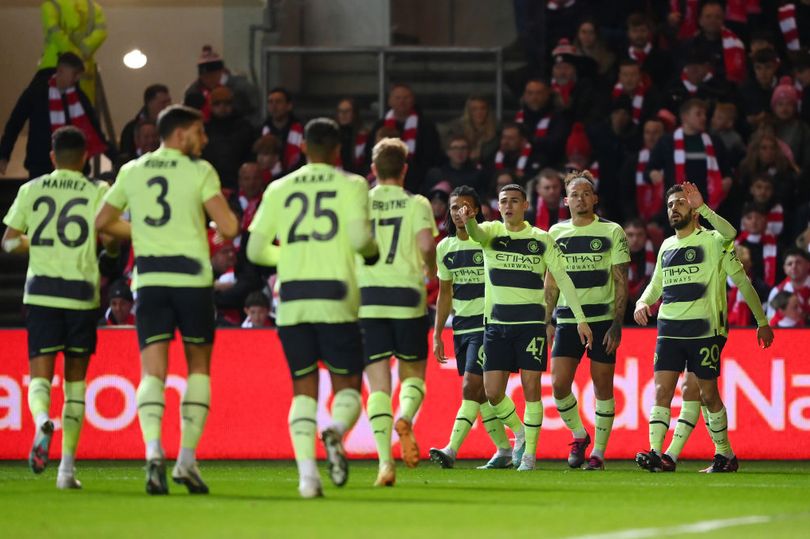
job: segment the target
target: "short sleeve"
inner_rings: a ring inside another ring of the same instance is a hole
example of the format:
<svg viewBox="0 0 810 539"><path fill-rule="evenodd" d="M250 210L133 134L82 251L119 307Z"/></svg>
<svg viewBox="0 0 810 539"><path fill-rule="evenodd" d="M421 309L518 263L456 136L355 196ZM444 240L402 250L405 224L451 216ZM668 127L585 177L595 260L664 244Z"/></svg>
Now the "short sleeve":
<svg viewBox="0 0 810 539"><path fill-rule="evenodd" d="M444 259L447 249L447 238L444 238L437 246L437 250L436 254L437 258L437 274L440 280L447 281L452 281L452 275L445 263Z"/></svg>
<svg viewBox="0 0 810 539"><path fill-rule="evenodd" d="M28 206L25 202L28 190L26 186L20 187L20 189L11 207L2 222L9 227L24 233L27 231L28 225Z"/></svg>
<svg viewBox="0 0 810 539"><path fill-rule="evenodd" d="M115 182L106 193L104 198L104 202L120 210L124 210L128 204L128 199L125 187L127 169L125 166L119 173Z"/></svg>
<svg viewBox="0 0 810 539"><path fill-rule="evenodd" d="M208 162L202 162L204 167L201 188L201 202L205 203L219 193L221 193L221 188L220 179L215 169Z"/></svg>
<svg viewBox="0 0 810 539"><path fill-rule="evenodd" d="M432 236L434 237L438 236L438 231L431 206L429 202L425 197L417 196L414 206L414 232L417 233L424 229L430 229Z"/></svg>
<svg viewBox="0 0 810 539"><path fill-rule="evenodd" d="M618 226L614 228L611 255L611 261L612 265L618 265L630 262L630 255L626 235L623 229Z"/></svg>

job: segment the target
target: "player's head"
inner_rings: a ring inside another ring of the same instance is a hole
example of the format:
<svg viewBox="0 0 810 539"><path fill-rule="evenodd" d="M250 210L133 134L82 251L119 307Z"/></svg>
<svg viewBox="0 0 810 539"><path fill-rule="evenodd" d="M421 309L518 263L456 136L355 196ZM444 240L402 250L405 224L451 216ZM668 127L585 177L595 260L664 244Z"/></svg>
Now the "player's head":
<svg viewBox="0 0 810 539"><path fill-rule="evenodd" d="M302 149L310 162L318 162L331 164L335 163L340 151L340 136L339 127L336 121L330 118L320 117L309 121L305 127L304 138Z"/></svg>
<svg viewBox="0 0 810 539"><path fill-rule="evenodd" d="M689 205L681 185L673 185L666 193L666 198L667 212L669 223L675 230L683 230L690 226L694 227L693 211Z"/></svg>
<svg viewBox="0 0 810 539"><path fill-rule="evenodd" d="M576 170L567 174L564 181L566 192L565 202L569 206L572 216L588 217L593 216L595 206L598 202L598 197L594 190L594 180L592 174L586 170L581 171Z"/></svg>
<svg viewBox="0 0 810 539"><path fill-rule="evenodd" d="M208 140L204 129L202 115L198 110L182 105L171 105L160 112L158 116L158 129L161 140L164 145L181 150L184 154L194 157L199 157Z"/></svg>
<svg viewBox="0 0 810 539"><path fill-rule="evenodd" d="M463 185L456 188L451 192L449 200L449 208L448 233L451 235L456 235L457 229L464 226L460 216L460 212L465 206L468 212L472 211L478 223L483 221L483 215L481 211L481 205L480 198L476 190L469 186Z"/></svg>
<svg viewBox="0 0 810 539"><path fill-rule="evenodd" d="M524 221L524 215L529 206L525 189L520 184L509 184L504 186L499 190L498 205L504 223L512 225L518 225Z"/></svg>
<svg viewBox="0 0 810 539"><path fill-rule="evenodd" d="M379 181L394 181L400 185L404 185L404 179L407 172L407 167L408 147L403 141L397 138L384 138L375 145L372 151L372 170Z"/></svg>
<svg viewBox="0 0 810 539"><path fill-rule="evenodd" d="M267 323L269 315L270 307L269 299L260 291L254 291L247 295L244 306L244 311L247 317L251 322L254 327L264 327Z"/></svg>
<svg viewBox="0 0 810 539"><path fill-rule="evenodd" d="M66 126L56 130L52 136L52 144L51 159L56 169L65 169L79 171L83 169L87 159L86 142L85 136L81 130L73 126Z"/></svg>
<svg viewBox="0 0 810 539"><path fill-rule="evenodd" d="M796 247L792 247L787 249L784 255L783 268L785 275L794 282L802 283L807 277L810 272L810 253Z"/></svg>

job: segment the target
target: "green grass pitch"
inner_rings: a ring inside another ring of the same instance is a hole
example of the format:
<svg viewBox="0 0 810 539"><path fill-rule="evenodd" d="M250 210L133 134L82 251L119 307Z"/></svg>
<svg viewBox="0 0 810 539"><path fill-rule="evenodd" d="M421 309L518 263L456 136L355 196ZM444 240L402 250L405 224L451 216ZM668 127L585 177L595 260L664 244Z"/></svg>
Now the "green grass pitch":
<svg viewBox="0 0 810 539"><path fill-rule="evenodd" d="M569 470L563 462L540 461L536 472L520 473L513 470L476 471L477 461L460 461L454 470L442 470L427 461L412 471L399 466L396 487L380 489L371 486L377 470L374 462L353 462L347 487L333 487L322 469L326 498L314 500L298 499L295 465L290 462L201 462L201 470L213 494L191 497L182 486L171 483L169 497L148 497L144 492L144 476L140 462L78 462L78 477L85 483L82 491L61 492L55 489L56 461L40 476L33 475L22 462L1 461L0 466L0 538L94 538L99 537L152 539L164 537L327 538L492 538L585 537L605 539L625 539L651 537L687 537L780 538L810 536L810 462L742 462L740 473L709 475L695 473L706 463L686 460L675 474L653 474L638 470L633 462L610 462L606 473Z"/></svg>

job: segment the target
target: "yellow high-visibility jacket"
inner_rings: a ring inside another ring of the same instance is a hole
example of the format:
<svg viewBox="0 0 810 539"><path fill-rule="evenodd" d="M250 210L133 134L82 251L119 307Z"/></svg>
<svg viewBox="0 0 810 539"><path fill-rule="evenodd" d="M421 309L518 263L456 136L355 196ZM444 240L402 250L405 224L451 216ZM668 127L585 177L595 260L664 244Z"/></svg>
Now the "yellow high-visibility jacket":
<svg viewBox="0 0 810 539"><path fill-rule="evenodd" d="M45 0L41 6L41 19L45 38L44 51L38 67L40 69L51 68L56 66L59 55L65 52L72 52L80 56L85 62L85 73L80 86L93 104L95 100L95 90L96 70L94 54L106 39L107 35L105 15L98 3L92 0Z"/></svg>

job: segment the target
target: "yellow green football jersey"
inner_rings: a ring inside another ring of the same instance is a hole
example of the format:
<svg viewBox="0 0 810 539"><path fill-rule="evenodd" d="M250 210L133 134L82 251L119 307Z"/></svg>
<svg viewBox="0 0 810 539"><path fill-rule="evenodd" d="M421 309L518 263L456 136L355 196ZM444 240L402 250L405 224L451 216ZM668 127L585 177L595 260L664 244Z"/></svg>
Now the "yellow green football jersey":
<svg viewBox="0 0 810 539"><path fill-rule="evenodd" d="M444 281L452 281L453 332L457 335L474 332L483 330L483 322L485 287L484 257L480 244L470 239L462 240L456 236L448 236L440 241L437 247L437 256L438 278Z"/></svg>

